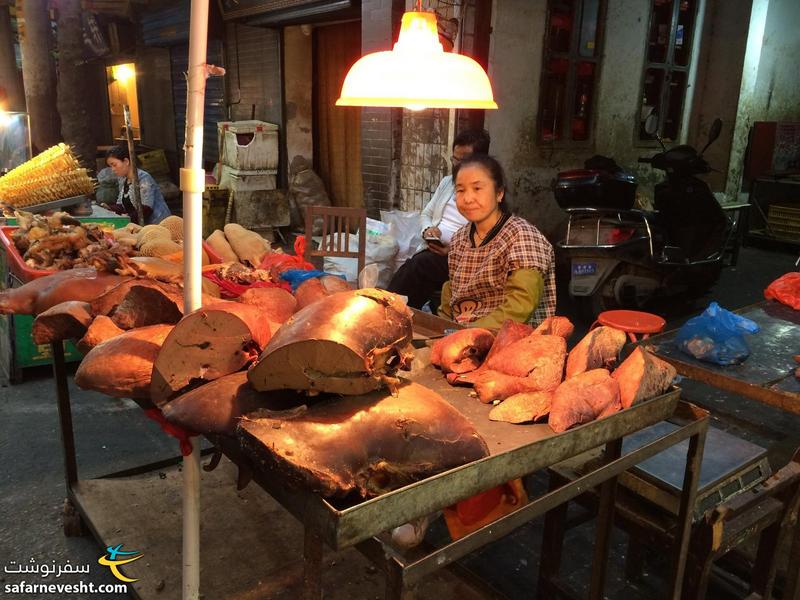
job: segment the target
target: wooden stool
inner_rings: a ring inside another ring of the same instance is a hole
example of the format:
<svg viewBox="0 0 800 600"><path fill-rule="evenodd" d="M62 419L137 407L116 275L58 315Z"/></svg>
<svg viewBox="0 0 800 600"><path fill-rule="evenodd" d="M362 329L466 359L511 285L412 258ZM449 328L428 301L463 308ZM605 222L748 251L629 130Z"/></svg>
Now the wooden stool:
<svg viewBox="0 0 800 600"><path fill-rule="evenodd" d="M654 314L640 311L626 310L608 310L600 313L590 329L600 325L609 326L627 333L631 342L638 341L636 335L641 334L645 340L652 333L658 333L663 331L666 321L661 317Z"/></svg>

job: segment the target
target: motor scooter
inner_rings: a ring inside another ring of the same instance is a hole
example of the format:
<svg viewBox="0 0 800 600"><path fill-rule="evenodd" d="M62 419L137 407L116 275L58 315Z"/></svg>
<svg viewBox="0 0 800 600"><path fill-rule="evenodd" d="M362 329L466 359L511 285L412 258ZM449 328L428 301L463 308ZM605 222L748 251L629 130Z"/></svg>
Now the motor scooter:
<svg viewBox="0 0 800 600"><path fill-rule="evenodd" d="M705 151L719 136L722 124L717 118L710 130L707 144L700 153L687 144L668 149L658 135L663 152L638 160L666 173L666 179L655 186L654 211L634 208L637 184L634 176L617 166L613 160L605 157L594 157L586 162L586 169L559 173L555 187L555 195L560 207L568 213L566 238L557 244L558 251L566 254L570 263L569 294L586 317L593 318L602 311L617 308L642 309L656 298L681 296L687 299L699 297L715 283L723 266L724 251L733 233L733 226L706 183L695 176L713 170L703 157ZM645 129L654 134L656 117L650 116Z"/></svg>

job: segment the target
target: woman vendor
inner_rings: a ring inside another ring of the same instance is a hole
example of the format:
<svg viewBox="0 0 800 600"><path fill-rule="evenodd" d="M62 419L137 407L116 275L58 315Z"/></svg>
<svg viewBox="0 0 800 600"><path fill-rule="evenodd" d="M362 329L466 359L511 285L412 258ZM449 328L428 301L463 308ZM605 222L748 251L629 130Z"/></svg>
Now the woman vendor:
<svg viewBox="0 0 800 600"><path fill-rule="evenodd" d="M448 260L450 280L443 287L439 314L470 326L498 329L506 319L537 324L555 314L556 304L554 253L552 246L537 228L524 219L511 214L505 192L505 178L501 165L491 156L475 154L462 160L454 172L457 210L470 222L453 235Z"/></svg>
<svg viewBox="0 0 800 600"><path fill-rule="evenodd" d="M118 214L130 216L132 222L138 223L138 214L133 202L132 182L133 176L128 148L120 146L114 146L107 151L106 162L118 179L119 192L115 206L108 207ZM159 223L171 214L158 185L150 174L141 169L137 169L139 182L140 199L142 206L145 225Z"/></svg>

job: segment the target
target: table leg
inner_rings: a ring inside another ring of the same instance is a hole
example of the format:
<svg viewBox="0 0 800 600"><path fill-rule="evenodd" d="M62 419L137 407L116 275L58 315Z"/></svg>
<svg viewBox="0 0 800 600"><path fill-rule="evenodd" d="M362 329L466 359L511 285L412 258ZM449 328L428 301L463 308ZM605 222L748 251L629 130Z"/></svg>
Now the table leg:
<svg viewBox="0 0 800 600"><path fill-rule="evenodd" d="M690 437L678 517L676 525L676 535L673 547L671 591L668 597L677 600L681 597L681 591L685 570L691 533L692 519L695 503L708 424L706 418L705 425L697 434Z"/></svg>
<svg viewBox="0 0 800 600"><path fill-rule="evenodd" d="M69 393L64 354L63 343L59 341L51 344L51 349L53 361L53 370L56 389L62 446L64 456L66 485L68 491L78 481L76 455Z"/></svg>
<svg viewBox="0 0 800 600"><path fill-rule="evenodd" d="M395 558L388 558L386 562L386 581L385 600L403 600L404 585L403 576L403 567Z"/></svg>
<svg viewBox="0 0 800 600"><path fill-rule="evenodd" d="M540 558L537 598L551 598L555 596L554 582L559 578L568 508L569 503L565 502L545 513ZM559 475L552 471L549 475L549 492L554 491L566 483Z"/></svg>
<svg viewBox="0 0 800 600"><path fill-rule="evenodd" d="M589 597L593 599L600 599L604 597L605 578L608 559L610 539L614 520L614 511L617 477L613 477L602 483L600 487L600 493L593 562ZM622 445L622 438L607 443L605 453L605 463L611 462L621 457Z"/></svg>
<svg viewBox="0 0 800 600"><path fill-rule="evenodd" d="M322 572L323 542L321 537L312 529L308 527L304 527L304 560L303 583L303 600L320 600L322 597Z"/></svg>

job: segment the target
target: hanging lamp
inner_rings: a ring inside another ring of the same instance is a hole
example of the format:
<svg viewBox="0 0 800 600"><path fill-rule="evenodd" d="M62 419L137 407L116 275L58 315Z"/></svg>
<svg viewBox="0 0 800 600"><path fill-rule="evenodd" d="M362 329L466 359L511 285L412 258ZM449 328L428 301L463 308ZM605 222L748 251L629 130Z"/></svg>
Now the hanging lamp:
<svg viewBox="0 0 800 600"><path fill-rule="evenodd" d="M398 40L391 51L374 52L361 57L350 69L344 81L340 98L335 102L338 106L402 107L414 110L435 108L497 109L489 79L482 67L472 58L453 52L445 52L439 40L436 16L435 12L421 11L421 0L417 0L417 11L404 12Z"/></svg>

